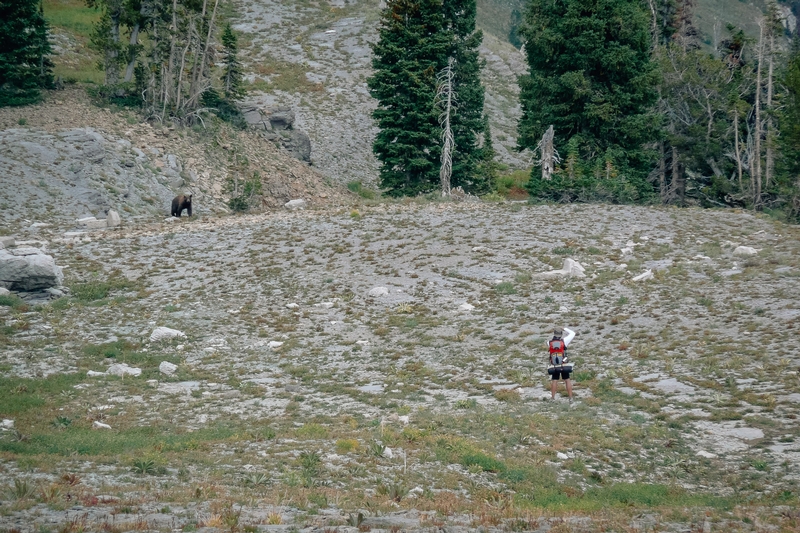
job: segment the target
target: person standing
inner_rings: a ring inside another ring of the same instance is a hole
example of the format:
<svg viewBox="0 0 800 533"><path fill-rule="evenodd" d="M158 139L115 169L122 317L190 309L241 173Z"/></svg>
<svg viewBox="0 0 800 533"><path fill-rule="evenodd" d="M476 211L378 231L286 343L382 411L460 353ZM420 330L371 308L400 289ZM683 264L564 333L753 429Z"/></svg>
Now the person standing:
<svg viewBox="0 0 800 533"><path fill-rule="evenodd" d="M546 341L549 351L549 362L548 373L551 374L551 400L555 399L557 388L558 380L563 379L565 383L570 403L572 402L572 385L570 377L572 370L572 364L568 361L567 348L575 335L574 331L566 327L555 327L553 333L553 339Z"/></svg>

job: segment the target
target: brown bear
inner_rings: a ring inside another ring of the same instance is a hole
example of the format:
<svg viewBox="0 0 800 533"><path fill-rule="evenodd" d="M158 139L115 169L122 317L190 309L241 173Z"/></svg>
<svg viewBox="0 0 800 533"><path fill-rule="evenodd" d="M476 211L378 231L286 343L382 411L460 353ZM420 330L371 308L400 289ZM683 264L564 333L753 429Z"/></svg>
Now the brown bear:
<svg viewBox="0 0 800 533"><path fill-rule="evenodd" d="M171 216L176 217L180 217L184 209L186 209L189 217L191 217L192 213L192 193L187 196L183 195L176 196L172 202L171 212Z"/></svg>

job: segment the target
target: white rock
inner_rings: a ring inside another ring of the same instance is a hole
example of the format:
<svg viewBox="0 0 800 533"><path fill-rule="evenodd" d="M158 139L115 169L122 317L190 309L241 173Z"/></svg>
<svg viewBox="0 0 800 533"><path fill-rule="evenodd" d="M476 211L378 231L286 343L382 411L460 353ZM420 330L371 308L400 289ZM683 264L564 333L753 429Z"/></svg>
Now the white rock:
<svg viewBox="0 0 800 533"><path fill-rule="evenodd" d="M643 273L632 278L632 281L638 282L639 281L643 281L653 279L654 275L651 269L648 269L647 271Z"/></svg>
<svg viewBox="0 0 800 533"><path fill-rule="evenodd" d="M459 306L459 309L465 311L470 311L475 309L475 307L474 306L470 304L465 302Z"/></svg>
<svg viewBox="0 0 800 533"><path fill-rule="evenodd" d="M302 209L306 207L306 201L302 199L294 199L284 204L284 207L291 210Z"/></svg>
<svg viewBox="0 0 800 533"><path fill-rule="evenodd" d="M180 344L175 347L176 351L181 351L183 350L185 346L182 344Z"/></svg>
<svg viewBox="0 0 800 533"><path fill-rule="evenodd" d="M384 296L389 294L389 292L388 288L384 287L375 287L368 292L368 296L373 297L379 297Z"/></svg>
<svg viewBox="0 0 800 533"><path fill-rule="evenodd" d="M87 376L92 377L94 377L103 376L107 374L104 372L99 372L91 370L90 369L87 373Z"/></svg>
<svg viewBox="0 0 800 533"><path fill-rule="evenodd" d="M386 446L383 452L383 457L388 459L392 459L394 456L394 454L391 448L387 447Z"/></svg>
<svg viewBox="0 0 800 533"><path fill-rule="evenodd" d="M333 308L334 304L333 302L322 302L320 303L314 304L315 307L321 307L327 309Z"/></svg>
<svg viewBox="0 0 800 533"><path fill-rule="evenodd" d="M107 227L116 227L121 224L121 220L118 212L112 209L108 211L107 216L106 223Z"/></svg>
<svg viewBox="0 0 800 533"><path fill-rule="evenodd" d="M98 421L94 421L93 424L93 428L96 429L112 429L110 425Z"/></svg>
<svg viewBox="0 0 800 533"><path fill-rule="evenodd" d="M569 459L569 457L568 455L561 452L557 452L557 458L561 460L565 460Z"/></svg>
<svg viewBox="0 0 800 533"><path fill-rule="evenodd" d="M696 453L696 456L712 459L710 458L716 458L717 456L716 454L702 450L701 450Z"/></svg>
<svg viewBox="0 0 800 533"><path fill-rule="evenodd" d="M12 419L3 419L2 422L2 428L7 429L13 429L14 427L14 420Z"/></svg>
<svg viewBox="0 0 800 533"><path fill-rule="evenodd" d="M178 370L178 366L174 364L167 361L162 361L159 366L159 371L164 374L168 375L172 375Z"/></svg>
<svg viewBox="0 0 800 533"><path fill-rule="evenodd" d="M123 377L126 375L139 376L142 372L141 368L131 367L124 363L118 363L110 366L106 373L112 375Z"/></svg>
<svg viewBox="0 0 800 533"><path fill-rule="evenodd" d="M0 288L0 296L9 296L11 293L8 289L1 287Z"/></svg>
<svg viewBox="0 0 800 533"><path fill-rule="evenodd" d="M293 302L291 303L286 304L286 307L290 309L294 309L299 308L299 304Z"/></svg>
<svg viewBox="0 0 800 533"><path fill-rule="evenodd" d="M410 420L408 415L400 415L402 416L398 416L398 421L399 421L405 425L406 425L409 423L409 419Z"/></svg>
<svg viewBox="0 0 800 533"><path fill-rule="evenodd" d="M177 217L173 217L171 216L165 219L164 218L164 222L167 222L172 223L177 221L178 220Z"/></svg>
<svg viewBox="0 0 800 533"><path fill-rule="evenodd" d="M563 262L562 269L536 274L535 277L542 278L569 277L574 277L581 278L585 277L585 269L580 263L570 258L566 258Z"/></svg>
<svg viewBox="0 0 800 533"><path fill-rule="evenodd" d="M149 386L155 388L157 388L159 383L158 380L152 379L151 380L147 380L146 383Z"/></svg>
<svg viewBox="0 0 800 533"><path fill-rule="evenodd" d="M0 236L0 249L14 247L16 242L14 237L6 236Z"/></svg>
<svg viewBox="0 0 800 533"><path fill-rule="evenodd" d="M754 248L746 246L738 246L733 252L734 255L743 256L750 256L758 254L758 250Z"/></svg>
<svg viewBox="0 0 800 533"><path fill-rule="evenodd" d="M277 350L276 349L281 347L284 343L285 342L277 341L271 341L268 343L268 347L273 350Z"/></svg>
<svg viewBox="0 0 800 533"><path fill-rule="evenodd" d="M615 270L618 271L622 271L626 270L628 265L626 263L622 263L616 267Z"/></svg>
<svg viewBox="0 0 800 533"><path fill-rule="evenodd" d="M629 247L625 247L621 249L621 254L624 256L631 255L633 252L633 248Z"/></svg>
<svg viewBox="0 0 800 533"><path fill-rule="evenodd" d="M150 342L156 342L167 339L171 339L177 337L185 338L186 336L183 332L173 329L165 327L157 327L151 334L150 338Z"/></svg>
<svg viewBox="0 0 800 533"><path fill-rule="evenodd" d="M361 346L365 346L369 345L369 341L365 340L358 340L360 341L356 341L356 344Z"/></svg>

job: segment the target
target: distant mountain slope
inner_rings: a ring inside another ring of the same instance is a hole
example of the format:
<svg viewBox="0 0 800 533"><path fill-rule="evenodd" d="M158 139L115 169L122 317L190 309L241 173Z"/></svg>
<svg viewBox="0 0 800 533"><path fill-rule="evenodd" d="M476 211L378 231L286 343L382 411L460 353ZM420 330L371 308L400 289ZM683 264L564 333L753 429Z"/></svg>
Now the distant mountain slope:
<svg viewBox="0 0 800 533"><path fill-rule="evenodd" d="M375 104L368 91L366 81L371 73L371 44L376 41L381 6L374 0L309 0L302 2L290 0L235 0L239 15L234 28L243 33L242 48L253 90L248 102L260 106L289 105L296 111L298 127L308 132L312 142L312 161L327 177L340 182L360 181L374 185L378 175L378 163L372 153L371 146L377 130L371 117ZM487 34L480 52L487 62L483 78L487 89L486 106L499 159L513 167L525 167L528 161L513 150L516 143L516 122L520 112L517 97L517 75L524 72L524 61L519 51L502 39Z"/></svg>

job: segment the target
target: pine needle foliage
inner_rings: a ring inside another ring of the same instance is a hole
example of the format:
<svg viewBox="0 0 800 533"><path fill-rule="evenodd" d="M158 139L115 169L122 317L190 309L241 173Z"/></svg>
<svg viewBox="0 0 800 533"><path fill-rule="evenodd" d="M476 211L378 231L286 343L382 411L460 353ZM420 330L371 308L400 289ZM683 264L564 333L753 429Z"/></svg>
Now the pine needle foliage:
<svg viewBox="0 0 800 533"><path fill-rule="evenodd" d="M571 172L563 172L559 168L551 180L543 180L535 168L528 189L533 197L561 201L602 200L617 202L641 202L652 198L653 190L646 178L654 160L643 147L654 139L656 131L651 108L656 99L657 72L650 56L651 40L648 15L639 0L530 0L521 31L526 41L524 49L531 73L520 78L522 114L518 131L518 147L534 150L550 125L554 126L556 148L573 156Z"/></svg>
<svg viewBox="0 0 800 533"><path fill-rule="evenodd" d="M0 0L0 106L26 105L38 101L40 97L40 89L50 87L53 81L52 76L51 48L47 38L48 26L44 18L39 0Z"/></svg>

